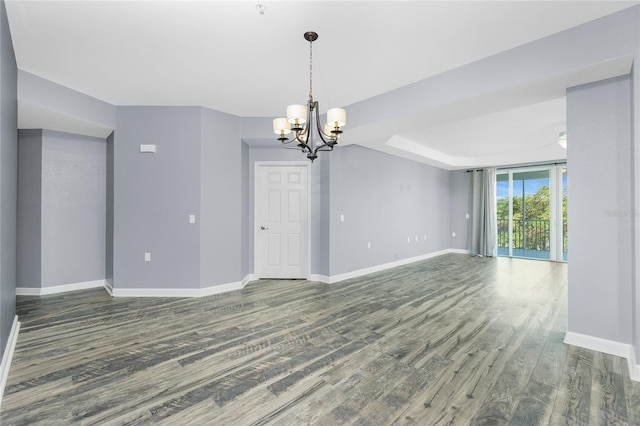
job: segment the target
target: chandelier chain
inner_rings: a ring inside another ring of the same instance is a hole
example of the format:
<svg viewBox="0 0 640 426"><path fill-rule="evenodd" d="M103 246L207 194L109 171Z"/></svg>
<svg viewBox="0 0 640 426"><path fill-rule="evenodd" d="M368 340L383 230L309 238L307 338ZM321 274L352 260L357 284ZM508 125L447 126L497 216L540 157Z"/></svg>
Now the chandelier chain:
<svg viewBox="0 0 640 426"><path fill-rule="evenodd" d="M309 93L309 97L312 101L313 100L312 89L312 46L313 42L314 41L310 40L310 62L309 60L310 65L310 69L309 76L310 76L309 81L309 89L310 87Z"/></svg>

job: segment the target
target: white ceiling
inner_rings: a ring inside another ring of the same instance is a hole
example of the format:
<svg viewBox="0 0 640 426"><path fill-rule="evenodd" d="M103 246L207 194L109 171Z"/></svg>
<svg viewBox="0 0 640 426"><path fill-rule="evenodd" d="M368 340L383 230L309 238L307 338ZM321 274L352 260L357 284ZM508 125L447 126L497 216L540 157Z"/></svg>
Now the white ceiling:
<svg viewBox="0 0 640 426"><path fill-rule="evenodd" d="M310 29L320 34L314 45L314 96L324 107L345 106L635 5L636 1L264 1L264 15L258 14L255 1L7 1L6 5L17 61L20 69L116 105L200 105L241 116L281 116L287 104L304 103L308 93L308 44L301 35ZM427 124L400 137L454 158L479 157L516 150L524 151L552 144L549 136L563 129L566 118L562 96L500 112L479 111L437 126ZM400 154L371 141L370 147ZM525 142L514 147L513 135ZM265 129L265 137L271 134L271 129Z"/></svg>

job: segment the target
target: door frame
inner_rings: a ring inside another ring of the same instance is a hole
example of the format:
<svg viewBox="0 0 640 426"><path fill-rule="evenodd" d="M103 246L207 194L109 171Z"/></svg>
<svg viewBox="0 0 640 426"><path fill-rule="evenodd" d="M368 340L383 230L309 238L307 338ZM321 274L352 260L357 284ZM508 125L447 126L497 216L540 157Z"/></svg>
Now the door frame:
<svg viewBox="0 0 640 426"><path fill-rule="evenodd" d="M550 206L550 255L548 261L567 263L563 258L562 241L563 241L562 228L562 189L561 185L562 175L561 170L565 168L568 170L567 163L558 163L527 166L498 168L496 174L508 174L509 190L509 248L508 257L513 257L513 221L512 217L513 213L513 174L530 171L534 171L549 170Z"/></svg>
<svg viewBox="0 0 640 426"><path fill-rule="evenodd" d="M311 243L312 239L311 226L311 163L307 161L254 161L253 214L253 275L258 279L262 278L258 274L258 235L257 228L259 225L257 220L258 198L258 188L260 175L259 170L264 167L303 167L306 169L307 177L307 226L305 231L307 232L307 265L306 278L309 279L311 275Z"/></svg>

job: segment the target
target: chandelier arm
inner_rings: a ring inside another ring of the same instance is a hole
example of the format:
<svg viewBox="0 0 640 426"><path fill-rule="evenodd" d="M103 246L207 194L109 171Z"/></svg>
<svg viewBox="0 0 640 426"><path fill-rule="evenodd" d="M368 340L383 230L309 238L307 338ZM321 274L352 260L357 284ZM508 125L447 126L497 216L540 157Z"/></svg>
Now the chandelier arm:
<svg viewBox="0 0 640 426"><path fill-rule="evenodd" d="M291 148L285 146L285 148L290 149L295 149L300 151L305 152L311 153L312 151L308 143L299 138L301 137L299 136L305 136L303 135L307 133L301 132L300 134L296 134L295 138L290 141L293 142L298 142L298 143L295 147Z"/></svg>
<svg viewBox="0 0 640 426"><path fill-rule="evenodd" d="M329 144L321 146L318 150L317 148L316 152L326 152L333 151L334 147L333 145L327 145ZM326 148L328 149L323 149Z"/></svg>
<svg viewBox="0 0 640 426"><path fill-rule="evenodd" d="M284 141L281 141L284 147L285 145L285 147L290 144L291 144L291 143L296 141L296 139L288 139Z"/></svg>
<svg viewBox="0 0 640 426"><path fill-rule="evenodd" d="M302 130L296 131L295 132L297 136L303 136L308 135L308 134L310 130L309 122L307 120L307 124L303 126Z"/></svg>
<svg viewBox="0 0 640 426"><path fill-rule="evenodd" d="M285 149L294 150L298 151L304 153L302 154L309 153L310 155L311 151L306 148L294 147L283 146Z"/></svg>
<svg viewBox="0 0 640 426"><path fill-rule="evenodd" d="M302 140L301 137L306 135L309 133L307 132L303 132L297 133L296 131L296 135L295 138L291 141L297 141L300 145L304 145L304 147L308 148L309 146L307 142L307 141ZM308 136L307 139L308 141Z"/></svg>
<svg viewBox="0 0 640 426"><path fill-rule="evenodd" d="M330 145L325 143L324 143L323 144L318 146L314 149L314 153L326 151L329 151L329 149L323 149L331 146Z"/></svg>
<svg viewBox="0 0 640 426"><path fill-rule="evenodd" d="M310 129L309 122L309 114L307 111L307 124L303 126L303 129L294 131L295 135L294 140L298 141L299 143L305 145L309 145L304 141L300 138L307 136L307 141L309 138Z"/></svg>
<svg viewBox="0 0 640 426"><path fill-rule="evenodd" d="M303 152L307 152L312 153L307 143L300 139L300 137L307 133L305 132L301 132L296 134L296 136L290 139L281 140L282 146L286 149L299 150ZM297 144L293 147L287 146L297 141Z"/></svg>
<svg viewBox="0 0 640 426"><path fill-rule="evenodd" d="M307 145L305 143L296 136L295 136L290 139L281 140L282 145L286 147L286 145L288 145L294 142L298 142L296 143L301 144Z"/></svg>
<svg viewBox="0 0 640 426"><path fill-rule="evenodd" d="M284 146L282 147L286 149L293 150L302 151L303 153L306 152L305 149L302 149L296 146L297 147Z"/></svg>
<svg viewBox="0 0 640 426"><path fill-rule="evenodd" d="M325 142L324 139L320 138L324 141L323 142L322 144L315 147L314 149L314 153L318 152L319 151L328 151L332 150L332 145L332 144ZM324 149L322 148L327 148L325 147L330 147L331 149Z"/></svg>
<svg viewBox="0 0 640 426"><path fill-rule="evenodd" d="M323 143L323 144L318 147L319 148L330 145L329 141L326 140L324 136L323 130L320 125L319 108L317 101L315 102L316 128L319 136Z"/></svg>

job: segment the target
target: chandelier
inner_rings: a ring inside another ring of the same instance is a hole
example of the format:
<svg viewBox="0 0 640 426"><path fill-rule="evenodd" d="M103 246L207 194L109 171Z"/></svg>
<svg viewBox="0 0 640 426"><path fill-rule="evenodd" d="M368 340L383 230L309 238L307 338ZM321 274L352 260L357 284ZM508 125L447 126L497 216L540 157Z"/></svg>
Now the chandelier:
<svg viewBox="0 0 640 426"><path fill-rule="evenodd" d="M332 151L342 133L342 128L346 123L346 111L341 108L333 108L328 110L326 115L327 121L323 127L320 126L319 103L313 99L312 88L312 43L318 38L318 34L314 32L305 32L304 37L309 43L310 58L309 75L309 98L306 105L291 105L287 107L287 118L274 118L273 123L274 133L278 135L278 140L282 142L283 146L288 149L297 149L307 154L307 158L313 162L317 157L318 151ZM319 141L314 140L314 121ZM293 131L294 135L290 140L287 135Z"/></svg>

